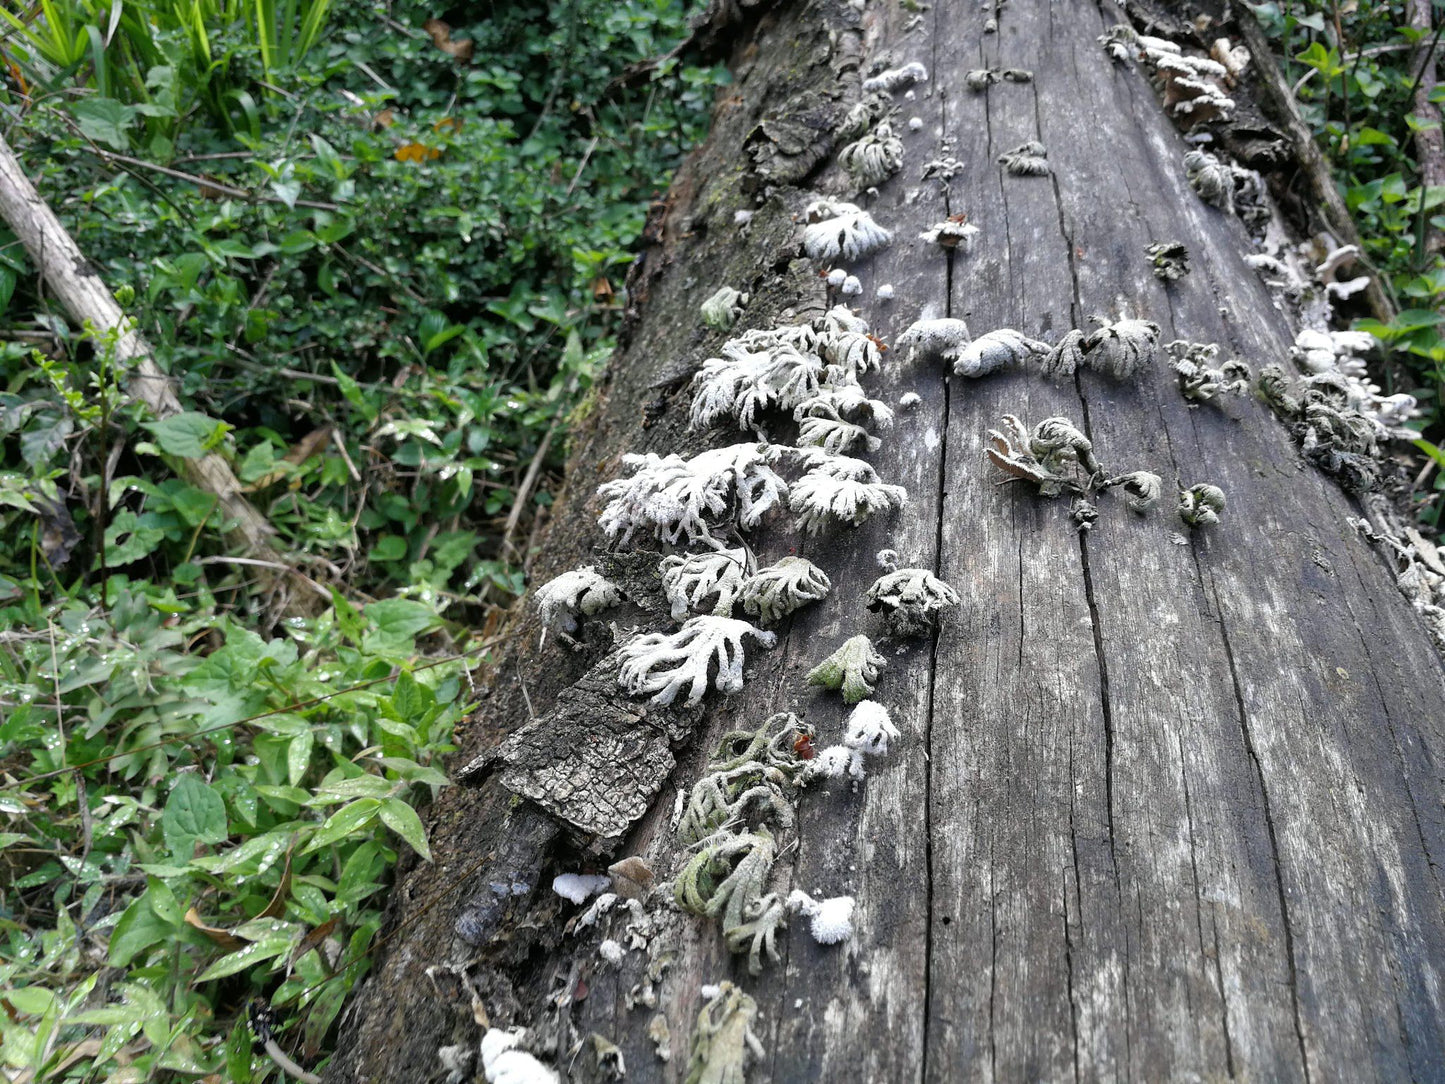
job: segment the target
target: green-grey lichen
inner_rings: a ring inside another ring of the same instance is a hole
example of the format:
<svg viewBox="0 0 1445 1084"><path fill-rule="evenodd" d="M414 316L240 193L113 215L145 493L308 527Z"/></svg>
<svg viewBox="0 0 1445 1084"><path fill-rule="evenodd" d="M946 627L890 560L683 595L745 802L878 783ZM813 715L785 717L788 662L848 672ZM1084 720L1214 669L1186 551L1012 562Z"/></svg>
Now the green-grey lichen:
<svg viewBox="0 0 1445 1084"><path fill-rule="evenodd" d="M1008 480L1021 480L1033 483L1041 496L1054 497L1064 492L1083 493L1095 487L1104 473L1093 452L1091 441L1066 418L1058 417L1045 419L1030 432L1015 415L1004 415L1001 428L988 430L990 445L985 452L991 462L1008 476ZM1082 483L1076 479L1080 468L1086 473Z"/></svg>
<svg viewBox="0 0 1445 1084"><path fill-rule="evenodd" d="M1188 182L1204 202L1227 212L1233 212L1235 185L1234 173L1228 165L1207 152L1196 149L1187 153L1184 159L1184 165Z"/></svg>
<svg viewBox="0 0 1445 1084"><path fill-rule="evenodd" d="M1189 254L1185 245L1179 242L1154 242L1146 246L1144 251L1149 258L1155 277L1166 283L1173 283L1189 273Z"/></svg>
<svg viewBox="0 0 1445 1084"><path fill-rule="evenodd" d="M1379 481L1378 441L1390 432L1379 420L1360 409L1369 401L1359 382L1338 371L1327 371L1309 376L1294 386L1279 365L1273 363L1262 367L1256 385L1263 399L1288 426L1304 457L1354 491L1373 490Z"/></svg>
<svg viewBox="0 0 1445 1084"><path fill-rule="evenodd" d="M701 916L721 919L724 932L743 925L745 909L764 895L776 855L776 843L769 829L759 828L755 831L740 833L718 832L702 841L677 876L674 886L675 901L682 909Z"/></svg>
<svg viewBox="0 0 1445 1084"><path fill-rule="evenodd" d="M1178 511L1184 522L1191 527L1215 525L1219 522L1219 514L1224 510L1226 501L1224 491L1216 485L1201 483L1179 491Z"/></svg>
<svg viewBox="0 0 1445 1084"><path fill-rule="evenodd" d="M766 1054L751 1026L757 1014L756 1001L730 982L724 981L712 991L704 991L709 998L700 1011L691 1039L691 1056L683 1084L744 1084L747 1067L750 1061L760 1061Z"/></svg>
<svg viewBox="0 0 1445 1084"><path fill-rule="evenodd" d="M867 608L872 612L884 614L892 634L905 637L925 634L938 624L944 610L960 604L960 597L952 587L928 570L919 568L904 568L885 574L871 585L865 597Z"/></svg>
<svg viewBox="0 0 1445 1084"><path fill-rule="evenodd" d="M1134 378L1156 356L1160 327L1151 321L1127 318L1112 322L1103 317L1095 316L1090 319L1100 326L1089 334L1077 329L1070 330L1043 356L1042 367L1045 374L1054 377L1071 375L1080 367L1090 368L1120 379Z"/></svg>
<svg viewBox="0 0 1445 1084"><path fill-rule="evenodd" d="M841 691L846 704L854 704L872 695L879 673L886 665L885 657L876 650L868 637L861 634L850 638L808 673L807 684Z"/></svg>
<svg viewBox="0 0 1445 1084"><path fill-rule="evenodd" d="M750 299L750 295L729 286L722 286L701 305L701 314L703 323L710 328L723 331L730 330L741 316Z"/></svg>
<svg viewBox="0 0 1445 1084"><path fill-rule="evenodd" d="M903 146L888 121L880 121L874 129L846 146L839 154L839 162L852 177L859 188L864 189L879 186L903 167Z"/></svg>
<svg viewBox="0 0 1445 1084"><path fill-rule="evenodd" d="M1129 318L1111 322L1097 315L1091 319L1100 326L1084 339L1081 346L1085 366L1121 379L1133 378L1156 356L1160 327L1151 321Z"/></svg>
<svg viewBox="0 0 1445 1084"><path fill-rule="evenodd" d="M1047 161L1047 151L1043 144L1037 141L1029 141L1001 154L997 160L1009 174L1021 176L1046 176L1051 171Z"/></svg>
<svg viewBox="0 0 1445 1084"><path fill-rule="evenodd" d="M1141 514L1146 513L1158 504L1163 492L1163 481L1159 475L1145 471L1134 471L1108 479L1100 487L1102 491L1116 487L1123 489L1127 506L1132 510Z"/></svg>
<svg viewBox="0 0 1445 1084"><path fill-rule="evenodd" d="M1249 387L1252 375L1247 364L1238 359L1227 360L1221 365L1215 364L1219 351L1218 345L1211 343L1196 343L1185 340L1174 340L1164 347L1174 360L1174 366L1182 395L1191 402L1207 402L1222 393L1243 394Z"/></svg>
<svg viewBox="0 0 1445 1084"><path fill-rule="evenodd" d="M1095 505L1082 496L1076 496L1071 503L1070 516L1078 530L1082 533L1089 532L1097 521L1099 513Z"/></svg>
<svg viewBox="0 0 1445 1084"><path fill-rule="evenodd" d="M1022 83L1032 82L1033 72L1028 70L1011 68L1006 69L990 68L969 70L964 77L965 86L972 91L979 92L987 90L990 86L999 82Z"/></svg>
<svg viewBox="0 0 1445 1084"><path fill-rule="evenodd" d="M1020 364L1035 356L1048 354L1051 348L1045 343L1029 338L1019 331L1009 328L1001 328L982 335L959 351L953 365L953 374L973 378L991 373L1011 364Z"/></svg>
<svg viewBox="0 0 1445 1084"><path fill-rule="evenodd" d="M749 576L741 585L740 597L744 611L757 618L763 626L775 623L803 606L826 597L832 586L828 576L808 559L789 555Z"/></svg>

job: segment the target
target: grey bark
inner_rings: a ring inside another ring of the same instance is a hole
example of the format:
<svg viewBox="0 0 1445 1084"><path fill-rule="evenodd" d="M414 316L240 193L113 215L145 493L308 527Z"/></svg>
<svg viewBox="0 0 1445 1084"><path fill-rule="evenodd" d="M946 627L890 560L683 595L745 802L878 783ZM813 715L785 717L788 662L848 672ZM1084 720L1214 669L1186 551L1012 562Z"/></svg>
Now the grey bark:
<svg viewBox="0 0 1445 1084"><path fill-rule="evenodd" d="M662 880L677 864L668 815L724 732L794 709L833 741L846 710L836 694L805 687L802 676L848 635L882 632L861 601L885 546L944 577L964 598L932 639L892 644L876 693L904 734L861 785L806 790L776 886L857 897L856 937L841 948L815 945L798 923L780 939L785 960L751 979L712 923L654 908L652 946L614 967L597 958L597 940L623 927L563 932L572 908L545 890L554 869L581 869L591 837L511 795L489 754L509 733L557 719L563 691L598 671L611 644L597 622L587 651L537 650L535 618L519 618L517 649L492 672L487 703L461 739L479 789L446 791L431 815L436 865L416 868L399 885L392 926L326 1077L329 1081L444 1080L437 1049L476 1046L475 994L494 1025L527 1024L562 1072L595 1078L595 1061L571 1042L597 1032L621 1047L631 1080L680 1080L703 984L732 978L757 998L765 1057L747 1080L1424 1080L1445 1076L1445 924L1437 865L1445 848L1445 668L1387 569L1345 522L1357 510L1331 481L1302 464L1283 427L1253 398L1189 407L1162 363L1132 386L1087 371L1060 385L1020 371L965 381L895 353L866 385L885 402L920 394L872 462L911 496L897 519L805 540L779 520L748 538L762 562L798 551L832 576L834 594L782 624L777 648L751 656L746 690L668 734L677 767L611 855L642 854ZM687 432L686 374L725 337L699 328L698 305L724 283L753 293L741 329L814 312L828 303L814 267L796 258L794 216L817 191L845 191L828 132L858 95L859 70L921 59L933 76L902 109L906 164L870 204L895 244L861 266L860 311L888 343L924 310L1053 340L1094 313L1142 315L1163 325L1163 337L1217 342L1250 362L1286 361L1293 332L1243 258L1252 248L1240 221L1203 204L1185 183L1182 143L1141 72L1111 64L1094 41L1118 16L1085 0L1016 0L1006 6L937 3L916 20L897 5L790 4L756 24L735 53L736 88L719 108L712 137L678 176L631 297L640 320L580 432L537 577L592 559L598 483L618 475L623 451L691 452L740 438ZM1061 502L997 484L984 462L984 433L1005 412L1033 421L1062 413L1085 427L1105 465L1223 486L1230 503L1220 526L1189 534L1167 508L1140 518L1106 496L1094 531L1080 535ZM971 254L948 257L914 238L930 224L959 211L982 230ZM1153 240L1183 240L1194 271L1171 287L1154 278L1143 248ZM1047 147L1052 177L1009 177L994 163L1000 152L1035 138ZM966 166L950 186L918 181L942 134ZM969 68L1032 69L1034 82L964 90ZM669 1021L666 1063L648 1033L655 1012ZM743 235L732 215L775 184ZM559 756L587 734L559 725ZM644 609L617 621L661 624Z"/></svg>
<svg viewBox="0 0 1445 1084"><path fill-rule="evenodd" d="M1410 73L1416 87L1410 109L1422 123L1413 134L1421 184L1427 186L1445 186L1445 134L1440 107L1430 98L1438 82L1436 52L1439 40L1432 36L1432 0L1410 0L1408 7L1409 26L1420 32L1421 36L1411 56ZM1445 232L1429 224L1427 219L1425 227L1425 246L1427 251L1435 252L1445 247Z"/></svg>

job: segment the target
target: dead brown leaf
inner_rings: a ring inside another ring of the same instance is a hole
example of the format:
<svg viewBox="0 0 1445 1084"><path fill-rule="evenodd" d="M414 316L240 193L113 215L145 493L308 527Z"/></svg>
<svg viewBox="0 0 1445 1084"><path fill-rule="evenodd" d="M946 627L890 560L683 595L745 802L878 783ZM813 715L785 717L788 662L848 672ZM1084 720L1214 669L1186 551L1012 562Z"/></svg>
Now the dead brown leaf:
<svg viewBox="0 0 1445 1084"><path fill-rule="evenodd" d="M432 18L424 21L423 28L432 38L434 44L438 49L457 60L466 63L472 59L475 46L473 39L451 40L451 27L442 20Z"/></svg>

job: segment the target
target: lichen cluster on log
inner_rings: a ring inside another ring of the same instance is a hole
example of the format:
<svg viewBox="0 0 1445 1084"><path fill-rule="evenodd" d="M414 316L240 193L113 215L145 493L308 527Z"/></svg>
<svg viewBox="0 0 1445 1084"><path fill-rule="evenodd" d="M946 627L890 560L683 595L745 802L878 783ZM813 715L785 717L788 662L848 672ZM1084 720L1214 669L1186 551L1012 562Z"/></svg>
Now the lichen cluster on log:
<svg viewBox="0 0 1445 1084"><path fill-rule="evenodd" d="M868 386L884 402L919 396L871 460L885 479L908 488L907 509L849 530L800 537L782 516L748 538L769 561L794 550L827 572L833 593L780 624L777 647L750 659L745 689L683 725L652 723L646 809L610 850L670 871L678 856L668 821L721 735L788 709L835 733L847 710L835 691L807 686L807 672L848 637L881 629L861 603L885 547L950 582L962 597L932 637L891 646L874 691L902 732L888 759L857 784L801 796L795 850L779 860L782 886L854 895L853 940L840 947L780 936L782 962L751 978L712 925L657 907L649 948L600 959L594 930L562 932L574 908L546 891L544 871L595 843L514 795L497 769L476 789L447 791L432 812L434 866L416 868L397 889L397 933L350 1017L329 1080L441 1079L436 1050L479 1040L472 995L502 1024L527 1023L553 1062L591 1080L603 1072L572 1041L599 1034L622 1053L632 1080L681 1079L705 985L732 980L757 1004L748 1026L767 1054L747 1071L756 1080L1195 1079L1427 1079L1445 1074L1445 924L1437 865L1445 849L1445 672L1422 624L1350 523L1351 498L1300 456L1264 403L1233 395L1193 408L1164 361L1127 383L1084 369L1056 382L1019 367L971 380L896 350ZM1186 147L1139 70L1114 65L1095 41L1118 17L1093 3L1014 0L1006 5L789 4L749 25L734 55L736 79L708 142L679 174L629 296L638 320L575 447L539 571L540 578L598 559L596 486L620 475L623 452L692 453L736 438L689 432L687 378L727 334L700 326L698 308L725 283L750 294L745 327L812 318L831 303L817 268L799 256L796 216L817 195L856 198L831 136L873 71L922 59L931 77L903 107L923 123L895 126L905 163L865 204L895 243L856 266L859 310L887 343L921 316L966 319L976 333L1007 327L1051 344L1095 314L1153 320L1163 341L1217 342L1253 365L1288 360L1294 332L1249 264L1245 224L1198 199L1181 167ZM986 431L1002 416L1074 418L1109 467L1219 485L1229 496L1221 524L1191 533L1166 508L1136 516L1119 493L1101 493L1093 529L1081 533L1064 504L996 483L985 463ZM583 650L535 650L538 628L528 616L463 741L469 757L501 745L508 772L572 734L534 725L612 650L605 622L584 626ZM665 618L652 556L605 572L645 606L609 617L654 628ZM979 231L965 253L914 240L932 225L964 211ZM1188 246L1191 273L1170 283L1156 277L1144 249L1162 237ZM1048 177L1014 177L996 165L999 154L1032 140L1048 147ZM969 70L1027 68L1035 78L969 91ZM951 156L952 181L920 180L925 163ZM653 710L623 700L608 735Z"/></svg>

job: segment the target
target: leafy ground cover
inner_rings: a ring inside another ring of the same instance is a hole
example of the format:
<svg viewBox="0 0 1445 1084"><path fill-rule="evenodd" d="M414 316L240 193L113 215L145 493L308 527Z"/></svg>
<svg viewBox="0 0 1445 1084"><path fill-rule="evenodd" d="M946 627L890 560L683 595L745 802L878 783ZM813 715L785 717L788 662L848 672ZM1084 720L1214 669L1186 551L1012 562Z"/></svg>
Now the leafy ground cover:
<svg viewBox="0 0 1445 1084"><path fill-rule="evenodd" d="M1390 358L1381 371L1386 380L1402 371L1408 385L1389 389L1415 393L1423 408L1417 448L1445 468L1445 394L1445 311L1445 252L1438 240L1445 227L1445 185L1430 184L1414 138L1420 130L1439 130L1439 116L1418 113L1415 99L1426 55L1437 61L1441 27L1445 27L1445 4L1432 2L1428 26L1411 25L1409 0L1281 0L1252 6L1275 46L1279 60L1364 238L1366 254L1399 313L1391 322L1361 317L1354 325L1379 337ZM1419 517L1438 528L1445 513L1445 472L1435 469L1432 482L1417 493ZM1435 83L1423 88L1431 106L1445 101L1445 90Z"/></svg>
<svg viewBox="0 0 1445 1084"><path fill-rule="evenodd" d="M469 701L468 667L484 657L495 615L521 589L529 533L565 447L566 423L610 349L622 306L622 280L649 208L686 148L702 134L721 72L668 59L643 78L615 78L685 36L684 0L469 3L442 12L408 0L331 5L327 0L41 0L0 10L0 125L30 174L176 380L187 413L158 423L131 401L109 344L56 312L12 236L0 230L0 884L0 1061L29 1080L277 1079L244 1020L248 999L264 998L280 1013L279 1042L306 1065L324 1057L340 1006L363 973L392 869L407 854L428 858L418 807L446 782L437 766ZM250 569L232 560L212 497L181 480L181 460L219 450L278 532L278 546L333 597L319 618L277 620Z"/></svg>

